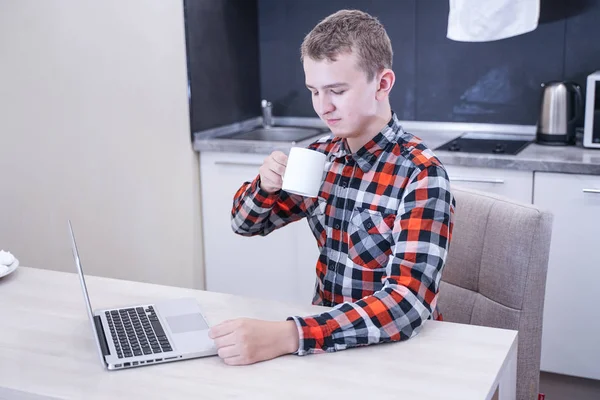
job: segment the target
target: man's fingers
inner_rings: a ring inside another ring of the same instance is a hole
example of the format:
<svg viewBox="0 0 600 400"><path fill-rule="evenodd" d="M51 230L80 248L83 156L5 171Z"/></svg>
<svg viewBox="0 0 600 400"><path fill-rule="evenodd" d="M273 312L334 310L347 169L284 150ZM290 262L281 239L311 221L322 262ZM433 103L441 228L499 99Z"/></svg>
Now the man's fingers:
<svg viewBox="0 0 600 400"><path fill-rule="evenodd" d="M273 172L279 176L283 177L283 176L285 172L285 166L280 164L274 163L270 163L269 168L269 170Z"/></svg>
<svg viewBox="0 0 600 400"><path fill-rule="evenodd" d="M287 155L280 151L275 151L265 158L262 166L260 167L259 171L261 182L261 188L271 193L273 193L281 188L283 183L283 178L287 161Z"/></svg>
<svg viewBox="0 0 600 400"><path fill-rule="evenodd" d="M260 167L259 172L262 180L266 177L266 178L271 180L272 181L277 181L278 178L282 178L283 174L278 172L277 170L278 168L282 169L285 168L281 166L272 162L264 164Z"/></svg>
<svg viewBox="0 0 600 400"><path fill-rule="evenodd" d="M265 171L265 172L261 177L262 182L270 186L280 188L282 184L283 180L281 176L280 176L274 172L269 170L270 171Z"/></svg>
<svg viewBox="0 0 600 400"><path fill-rule="evenodd" d="M231 345L233 346L229 346L223 347L218 349L218 356L223 359L226 360L224 359L232 358L240 356L239 347L240 346Z"/></svg>
<svg viewBox="0 0 600 400"><path fill-rule="evenodd" d="M223 361L226 364L232 366L248 365L250 363L246 361L246 359L241 356L233 356L235 357L224 358Z"/></svg>
<svg viewBox="0 0 600 400"><path fill-rule="evenodd" d="M235 338L235 334L229 334L219 337L215 338L214 341L215 345L218 349L233 345L236 343Z"/></svg>
<svg viewBox="0 0 600 400"><path fill-rule="evenodd" d="M209 338L214 339L227 335L233 331L235 327L234 326L234 322L232 321L226 321L219 324L210 328L209 333Z"/></svg>
<svg viewBox="0 0 600 400"><path fill-rule="evenodd" d="M286 166L287 164L288 156L284 153L280 151L275 151L271 154L271 158L279 164L283 166Z"/></svg>

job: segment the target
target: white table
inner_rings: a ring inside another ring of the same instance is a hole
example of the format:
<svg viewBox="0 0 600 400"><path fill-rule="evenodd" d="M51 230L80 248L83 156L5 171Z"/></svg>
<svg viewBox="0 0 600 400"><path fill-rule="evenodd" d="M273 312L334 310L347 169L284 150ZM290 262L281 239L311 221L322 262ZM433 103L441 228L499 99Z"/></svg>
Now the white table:
<svg viewBox="0 0 600 400"><path fill-rule="evenodd" d="M103 369L98 358L77 275L40 269L19 267L14 273L0 280L0 398L34 399L61 398L90 399L104 398L185 399L258 398L262 399L367 398L374 396L404 399L489 399L497 396L501 399L515 399L517 339L515 331L433 321L428 321L419 335L405 342L378 345L346 350L335 353L304 356L291 355L245 367L227 367L217 356L109 372ZM280 320L290 315L311 315L326 309L321 307L276 303L209 292L88 276L86 280L93 308L133 305L174 297L195 297L201 305L211 325L233 317L247 317Z"/></svg>

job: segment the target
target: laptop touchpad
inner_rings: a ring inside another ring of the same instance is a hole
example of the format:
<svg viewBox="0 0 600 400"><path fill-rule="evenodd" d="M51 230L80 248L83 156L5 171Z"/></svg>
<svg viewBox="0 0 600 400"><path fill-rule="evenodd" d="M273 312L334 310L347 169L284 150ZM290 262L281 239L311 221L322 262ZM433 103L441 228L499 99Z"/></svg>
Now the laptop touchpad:
<svg viewBox="0 0 600 400"><path fill-rule="evenodd" d="M189 332L194 331L207 330L208 327L204 319L201 314L197 313L187 314L166 317L166 320L171 330L175 334Z"/></svg>

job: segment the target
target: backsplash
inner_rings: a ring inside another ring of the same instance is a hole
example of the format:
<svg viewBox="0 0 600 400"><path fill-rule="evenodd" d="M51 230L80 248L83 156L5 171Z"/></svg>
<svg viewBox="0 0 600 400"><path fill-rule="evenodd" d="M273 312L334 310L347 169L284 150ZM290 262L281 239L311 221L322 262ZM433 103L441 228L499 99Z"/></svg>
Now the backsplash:
<svg viewBox="0 0 600 400"><path fill-rule="evenodd" d="M586 76L600 67L600 0L541 0L540 26L530 33L494 42L472 43L456 42L446 38L447 21L449 9L448 1L429 2L413 0L392 1L384 0L258 0L261 96L274 103L273 115L315 117L309 92L304 85L304 76L299 57L299 48L303 38L320 19L342 8L357 8L376 15L387 29L394 49L394 70L396 74L396 82L391 95L392 107L404 120L442 121L458 121L533 125L537 122L541 82L553 80L573 80L584 86Z"/></svg>
<svg viewBox="0 0 600 400"><path fill-rule="evenodd" d="M299 47L305 35L324 17L342 8L358 8L377 16L385 26L393 45L396 80L391 96L392 107L403 120L438 121L455 121L533 125L537 122L541 82L553 80L572 80L584 86L587 75L600 67L600 0L541 0L541 14L539 27L531 33L494 42L472 43L456 42L446 38L447 23L449 8L448 1L381 0L185 0L186 37L190 91L190 116L192 133L260 116L260 99L265 98L272 102L274 116L316 117L311 105L310 92L305 88L303 70L299 58Z"/></svg>
<svg viewBox="0 0 600 400"><path fill-rule="evenodd" d="M256 0L214 0L208 1L184 0L188 73L190 91L190 111L191 133L224 125L259 116L261 111L260 104L258 25L257 4Z"/></svg>

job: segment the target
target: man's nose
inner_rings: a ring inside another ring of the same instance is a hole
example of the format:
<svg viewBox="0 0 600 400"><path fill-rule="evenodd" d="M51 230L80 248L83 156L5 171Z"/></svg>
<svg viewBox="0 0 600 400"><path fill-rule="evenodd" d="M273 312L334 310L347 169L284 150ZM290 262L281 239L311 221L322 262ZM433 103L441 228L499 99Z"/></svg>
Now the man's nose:
<svg viewBox="0 0 600 400"><path fill-rule="evenodd" d="M320 98L319 102L320 112L321 115L325 115L335 110L335 106L334 105L331 101L330 96L324 95Z"/></svg>

